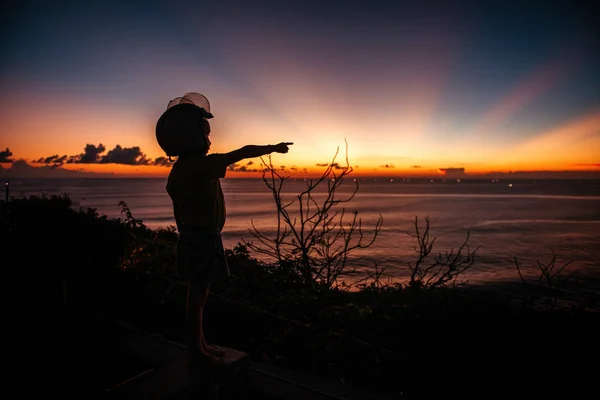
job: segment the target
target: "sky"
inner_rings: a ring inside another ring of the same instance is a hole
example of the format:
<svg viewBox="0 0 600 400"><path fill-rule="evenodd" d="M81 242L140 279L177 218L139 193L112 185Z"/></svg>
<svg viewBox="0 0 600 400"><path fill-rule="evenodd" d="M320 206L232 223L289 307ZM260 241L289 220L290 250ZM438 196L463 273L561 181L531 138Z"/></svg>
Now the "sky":
<svg viewBox="0 0 600 400"><path fill-rule="evenodd" d="M439 2L255 1L221 1L108 1L16 2L3 8L0 69L0 173L21 172L36 176L110 174L116 176L167 176L170 166L155 139L155 124L170 100L189 92L202 92L210 101L212 114L211 152L224 153L249 144L295 143L288 154L273 154L274 165L292 175L317 174L340 148L337 162L344 164L346 141L349 161L357 175L414 176L422 175L463 176L524 171L600 172L600 46L591 6L577 2L479 2L454 2L452 7ZM259 176L260 159L251 159L230 167L229 177Z"/></svg>

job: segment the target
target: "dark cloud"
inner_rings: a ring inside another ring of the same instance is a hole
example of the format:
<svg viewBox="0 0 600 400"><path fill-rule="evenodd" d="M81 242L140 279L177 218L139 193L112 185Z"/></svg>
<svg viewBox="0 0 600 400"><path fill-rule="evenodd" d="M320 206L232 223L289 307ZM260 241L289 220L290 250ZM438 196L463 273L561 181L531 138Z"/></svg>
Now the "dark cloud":
<svg viewBox="0 0 600 400"><path fill-rule="evenodd" d="M412 168L419 169L420 168L424 168L420 165L414 165L410 167Z"/></svg>
<svg viewBox="0 0 600 400"><path fill-rule="evenodd" d="M254 162L250 160L246 165L249 166L254 164Z"/></svg>
<svg viewBox="0 0 600 400"><path fill-rule="evenodd" d="M59 165L59 166L64 164L68 159L67 155L63 155L63 156L53 160L54 165Z"/></svg>
<svg viewBox="0 0 600 400"><path fill-rule="evenodd" d="M139 146L132 147L128 148L124 148L117 144L114 149L110 150L106 155L101 157L100 163L110 163L132 165L146 165L150 164L150 160L146 156L141 150Z"/></svg>
<svg viewBox="0 0 600 400"><path fill-rule="evenodd" d="M11 166L11 170L16 170L14 171L21 170L30 170L35 168L27 163L26 160L22 159L18 159L15 161L13 161L13 165Z"/></svg>
<svg viewBox="0 0 600 400"><path fill-rule="evenodd" d="M59 157L58 155L55 155L48 157L42 160L44 161L38 161L47 164L52 163L53 161L58 159Z"/></svg>
<svg viewBox="0 0 600 400"><path fill-rule="evenodd" d="M91 144L87 144L84 150L84 153L79 155L79 157L75 156L71 157L74 163L96 163L100 162L100 154L104 152L106 149L104 145L100 144L97 146Z"/></svg>
<svg viewBox="0 0 600 400"><path fill-rule="evenodd" d="M53 164L49 167L54 168L56 168L61 166L67 162L69 158L66 154L60 157L58 155L54 155L52 156L38 159L33 161L33 163L49 164Z"/></svg>
<svg viewBox="0 0 600 400"><path fill-rule="evenodd" d="M139 146L129 147L124 147L117 145L105 155L101 155L106 151L106 147L102 144L97 145L87 144L84 149L84 153L70 156L65 155L61 156L57 154L47 157L42 157L33 161L33 163L44 164L53 168L59 167L65 164L79 164L110 163L132 165L150 165L169 166L173 164L167 157L159 157L154 160L149 159L141 150ZM0 152L0 156L5 153L7 157L13 154L8 151Z"/></svg>
<svg viewBox="0 0 600 400"><path fill-rule="evenodd" d="M392 164L387 164L383 165L380 165L380 168L394 168L396 167Z"/></svg>
<svg viewBox="0 0 600 400"><path fill-rule="evenodd" d="M2 151L0 151L0 163L12 163L14 160L10 158L13 154L9 149L7 146L6 150Z"/></svg>
<svg viewBox="0 0 600 400"><path fill-rule="evenodd" d="M155 159L152 164L154 165L165 166L171 166L173 163L166 157L159 157Z"/></svg>
<svg viewBox="0 0 600 400"><path fill-rule="evenodd" d="M236 163L229 165L227 168L228 171L239 172L260 172L260 170L259 169L249 168L246 166L249 164L243 165L238 164L240 163Z"/></svg>
<svg viewBox="0 0 600 400"><path fill-rule="evenodd" d="M114 176L114 174L110 173L99 174L91 172L87 172L79 170L70 170L62 168L57 168L53 165L48 165L37 167L28 164L26 160L22 159L18 159L12 163L10 168L0 171L2 177L11 178L57 178L80 177L95 177L99 176L106 177Z"/></svg>
<svg viewBox="0 0 600 400"><path fill-rule="evenodd" d="M440 168L438 171L444 174L445 176L450 177L460 177L465 176L465 169L463 168L455 168L451 167L449 168Z"/></svg>
<svg viewBox="0 0 600 400"><path fill-rule="evenodd" d="M331 163L333 164L327 163L317 163L316 166L322 167L326 167L331 166L333 169L340 170L347 168L344 166L342 166L338 163Z"/></svg>
<svg viewBox="0 0 600 400"><path fill-rule="evenodd" d="M84 153L72 156L64 156L60 157L56 155L35 160L36 163L53 164L54 167L69 163L93 164L96 163L109 163L133 165L167 165L164 157L160 157L153 162L149 159L145 155L138 146L128 148L117 145L105 155L101 155L107 150L105 146L101 144L97 146L92 144L87 144L84 149Z"/></svg>

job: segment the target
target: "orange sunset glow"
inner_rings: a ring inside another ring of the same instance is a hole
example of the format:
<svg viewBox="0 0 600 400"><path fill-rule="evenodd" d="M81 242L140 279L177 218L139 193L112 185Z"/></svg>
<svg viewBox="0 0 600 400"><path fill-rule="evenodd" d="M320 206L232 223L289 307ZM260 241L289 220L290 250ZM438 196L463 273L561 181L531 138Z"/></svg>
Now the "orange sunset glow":
<svg viewBox="0 0 600 400"><path fill-rule="evenodd" d="M72 36L58 40L60 19L33 27L24 21L20 29L32 29L38 40L14 37L13 55L6 64L0 103L0 138L2 175L11 175L12 162L21 159L18 175L29 165L28 176L36 176L36 168L92 173L120 177L165 177L170 166L153 164L165 156L155 140L154 127L169 100L192 90L207 95L212 107L212 152L227 152L249 144L295 143L287 155L273 155L273 163L291 176L304 177L318 174L339 148L338 163L344 163L346 140L349 160L357 176L439 176L441 170L463 168L465 176L524 171L543 171L600 173L600 101L595 81L589 79L597 62L586 36L569 30L546 36L543 28L529 39L543 52L503 44L495 31L456 13L438 14L418 11L399 28L384 15L375 15L367 26L349 16L349 26L315 22L312 31L303 32L303 19L278 21L257 10L251 23L234 15L217 15L206 24L196 24L193 16L172 15L180 20L180 32L169 32L170 27L149 16L133 22L127 41L113 42L121 27L107 30L100 19L85 23L92 16L83 12L76 24L81 30L79 38ZM136 150L140 157L113 162L107 158L103 163L73 161L89 144L105 148L99 158L117 147ZM228 177L259 177L260 159L254 159L251 164L231 166ZM64 63L47 56L53 52L65 55Z"/></svg>

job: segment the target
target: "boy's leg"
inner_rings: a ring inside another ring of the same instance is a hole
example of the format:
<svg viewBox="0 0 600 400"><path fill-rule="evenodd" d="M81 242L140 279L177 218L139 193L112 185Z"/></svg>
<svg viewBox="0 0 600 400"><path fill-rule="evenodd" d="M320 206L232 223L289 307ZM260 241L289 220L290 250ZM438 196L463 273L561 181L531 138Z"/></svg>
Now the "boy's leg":
<svg viewBox="0 0 600 400"><path fill-rule="evenodd" d="M188 289L186 309L186 327L188 342L188 348L192 357L212 357L205 351L203 343L204 343L202 320L202 313L208 294L209 285L190 280L188 283Z"/></svg>
<svg viewBox="0 0 600 400"><path fill-rule="evenodd" d="M193 357L206 357L214 360L216 355L216 357L224 355L224 351L207 345L205 340L203 326L203 309L207 300L210 283L197 283L199 282L189 281L187 301L186 312L186 319L188 342L188 347Z"/></svg>

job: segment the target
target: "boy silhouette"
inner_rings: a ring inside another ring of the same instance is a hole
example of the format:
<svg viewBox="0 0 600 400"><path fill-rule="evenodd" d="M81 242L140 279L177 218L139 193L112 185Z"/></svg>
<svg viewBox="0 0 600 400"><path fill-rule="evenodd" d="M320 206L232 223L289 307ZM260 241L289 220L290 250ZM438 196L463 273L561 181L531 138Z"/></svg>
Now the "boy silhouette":
<svg viewBox="0 0 600 400"><path fill-rule="evenodd" d="M175 220L179 235L177 246L177 272L188 280L188 288L186 306L186 331L188 346L190 367L209 365L217 366L225 364L222 358L224 351L207 343L204 336L202 315L209 291L210 284L219 276L229 276L229 269L225 257L221 234L226 218L225 202L219 179L225 177L228 166L244 159L258 157L274 152L287 153L292 143L284 142L274 145L248 145L228 153L220 154L208 154L211 143L209 136L211 131L208 119L213 118L208 100L198 93L189 93L172 101L157 122L156 135L158 143L169 157L177 156L168 178L166 189L172 201Z"/></svg>

